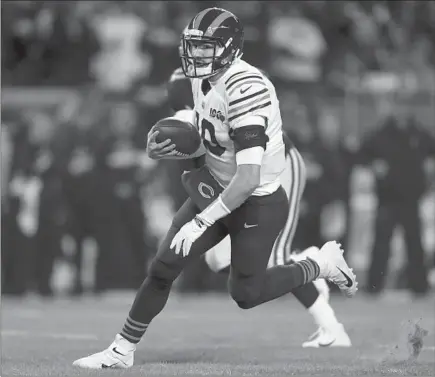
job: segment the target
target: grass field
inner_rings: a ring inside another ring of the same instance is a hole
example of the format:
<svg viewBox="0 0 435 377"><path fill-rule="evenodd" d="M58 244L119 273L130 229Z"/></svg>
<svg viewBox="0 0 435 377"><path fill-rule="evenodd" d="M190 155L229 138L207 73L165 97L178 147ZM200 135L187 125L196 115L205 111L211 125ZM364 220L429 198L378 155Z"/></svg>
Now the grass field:
<svg viewBox="0 0 435 377"><path fill-rule="evenodd" d="M41 377L56 376L135 376L337 376L435 376L435 339L434 298L412 301L399 294L378 300L369 300L361 294L354 299L332 298L337 314L345 325L353 341L353 347L349 349L302 349L300 345L314 329L311 319L297 302L290 296L248 311L241 310L226 296L186 296L172 295L164 312L156 319L136 352L135 367L125 371L114 370L88 371L75 368L71 364L75 359L103 349L109 345L115 333L120 330L133 297L129 292L99 298L89 297L74 301L63 299L44 301L32 298L21 301L2 299L2 377L23 376ZM417 360L410 360L406 341L408 331L417 320L428 332L422 352Z"/></svg>

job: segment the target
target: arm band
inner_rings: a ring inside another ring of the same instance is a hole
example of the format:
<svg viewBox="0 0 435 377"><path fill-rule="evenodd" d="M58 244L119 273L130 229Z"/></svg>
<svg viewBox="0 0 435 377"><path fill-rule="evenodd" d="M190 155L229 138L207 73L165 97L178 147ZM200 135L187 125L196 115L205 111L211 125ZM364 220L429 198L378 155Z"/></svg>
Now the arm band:
<svg viewBox="0 0 435 377"><path fill-rule="evenodd" d="M232 131L231 137L234 143L236 153L242 151L242 150L259 146L265 150L267 143L269 139L265 132L265 127L260 125L248 125L250 126L245 126L234 129Z"/></svg>

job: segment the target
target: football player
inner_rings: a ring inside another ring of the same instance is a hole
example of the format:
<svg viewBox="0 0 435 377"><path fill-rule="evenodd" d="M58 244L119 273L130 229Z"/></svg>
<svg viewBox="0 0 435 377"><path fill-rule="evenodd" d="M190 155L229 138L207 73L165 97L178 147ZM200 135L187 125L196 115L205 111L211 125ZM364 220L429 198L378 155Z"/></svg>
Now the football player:
<svg viewBox="0 0 435 377"><path fill-rule="evenodd" d="M279 104L273 84L257 69L241 59L243 51L243 28L238 18L224 9L208 8L198 13L190 22L182 35L183 49L181 59L184 75L191 78L194 103L194 122L201 135L203 144L190 158L205 154L206 163L203 167L183 174L182 180L189 197L177 213L167 234L150 266L148 274L137 294L123 327L107 350L74 361L74 365L86 368L128 368L132 366L137 343L141 340L151 322L164 308L174 281L189 261L202 255L229 235L231 242L231 264L229 280L229 291L236 304L243 309L249 309L279 297L319 278L327 279L338 286L347 297L353 296L357 289L356 277L344 259L340 245L334 241L328 242L319 249L312 249L306 259L268 268L268 263L274 243L285 224L289 213L287 197L280 181L280 176L285 166L285 155ZM171 140L156 143L157 131L151 129L148 139L148 154L152 159L173 158L178 154Z"/></svg>
<svg viewBox="0 0 435 377"><path fill-rule="evenodd" d="M289 211L286 224L275 242L269 261L269 267L286 263L305 258L309 250L296 254L291 254L291 246L295 230L297 226L299 215L299 205L305 184L305 165L301 156L289 139L283 133L286 155L285 169L281 176L281 184L286 192L289 203ZM329 303L329 287L323 278L297 288L291 291L313 317L314 321L318 328L302 346L307 347L351 347L351 341L342 324L338 322L333 309ZM186 121L190 121L194 118L192 90L190 81L184 74L181 68L177 68L170 77L167 90L169 104L176 118ZM231 261L231 246L230 237L228 236L217 245L205 253L205 260L212 271L219 273L228 271Z"/></svg>

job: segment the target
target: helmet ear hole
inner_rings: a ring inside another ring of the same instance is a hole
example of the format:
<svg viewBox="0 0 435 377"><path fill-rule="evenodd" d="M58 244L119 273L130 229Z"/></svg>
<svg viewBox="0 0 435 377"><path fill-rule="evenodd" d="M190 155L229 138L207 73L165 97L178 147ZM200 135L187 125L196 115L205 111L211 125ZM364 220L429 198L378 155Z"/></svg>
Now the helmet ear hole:
<svg viewBox="0 0 435 377"><path fill-rule="evenodd" d="M221 63L224 65L228 64L230 62L230 58L232 57L229 56L221 60Z"/></svg>
<svg viewBox="0 0 435 377"><path fill-rule="evenodd" d="M232 62L236 57L236 54L231 54L229 55L223 59L221 60L221 64L224 65L225 65Z"/></svg>

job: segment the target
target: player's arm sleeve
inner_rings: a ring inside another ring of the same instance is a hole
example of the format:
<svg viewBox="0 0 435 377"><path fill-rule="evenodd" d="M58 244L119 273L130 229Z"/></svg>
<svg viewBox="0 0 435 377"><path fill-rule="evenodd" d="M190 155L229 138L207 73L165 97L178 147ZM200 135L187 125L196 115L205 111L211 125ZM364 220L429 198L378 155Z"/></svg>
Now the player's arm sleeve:
<svg viewBox="0 0 435 377"><path fill-rule="evenodd" d="M230 126L232 139L234 143L236 155L236 160L238 165L247 164L261 165L263 156L268 140L266 132L271 106L271 96L270 91L260 74L252 73L240 74L227 84L228 108L228 121Z"/></svg>

